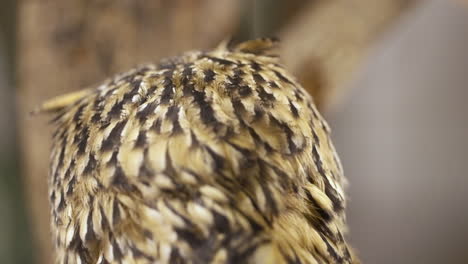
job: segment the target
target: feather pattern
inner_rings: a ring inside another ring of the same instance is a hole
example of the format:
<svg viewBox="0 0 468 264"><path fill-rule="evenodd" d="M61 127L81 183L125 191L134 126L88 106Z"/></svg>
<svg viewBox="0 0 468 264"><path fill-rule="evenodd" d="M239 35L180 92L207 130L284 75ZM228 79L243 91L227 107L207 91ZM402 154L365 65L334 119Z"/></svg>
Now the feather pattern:
<svg viewBox="0 0 468 264"><path fill-rule="evenodd" d="M52 207L52 224L58 263L339 263L358 263L343 237L346 230L344 211L345 205L344 180L341 166L329 136L330 129L315 107L310 96L282 66L272 50L277 40L259 39L235 45L224 43L211 52L192 52L154 64L138 67L106 81L96 89L66 97L66 102L54 100L47 110L55 112L50 179L50 200Z"/></svg>

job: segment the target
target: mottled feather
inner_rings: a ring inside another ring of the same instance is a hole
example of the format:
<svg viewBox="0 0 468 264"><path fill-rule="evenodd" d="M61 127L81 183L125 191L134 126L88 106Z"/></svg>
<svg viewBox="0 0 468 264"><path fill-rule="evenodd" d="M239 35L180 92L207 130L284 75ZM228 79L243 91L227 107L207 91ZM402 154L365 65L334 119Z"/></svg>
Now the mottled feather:
<svg viewBox="0 0 468 264"><path fill-rule="evenodd" d="M52 227L58 263L318 263L358 263L344 239L346 231L344 210L345 206L344 181L341 166L329 136L328 126L315 107L311 98L290 74L284 70L273 50L277 40L260 39L234 45L226 43L209 52L192 52L154 64L138 67L106 81L97 88L63 97L44 105L45 109L56 113L50 176L50 200L52 207Z"/></svg>

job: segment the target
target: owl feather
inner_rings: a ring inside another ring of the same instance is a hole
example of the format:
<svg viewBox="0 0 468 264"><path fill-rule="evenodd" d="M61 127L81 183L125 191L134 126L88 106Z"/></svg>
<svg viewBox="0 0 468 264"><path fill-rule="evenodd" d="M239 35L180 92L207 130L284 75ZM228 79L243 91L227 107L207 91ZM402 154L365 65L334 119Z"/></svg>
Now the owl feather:
<svg viewBox="0 0 468 264"><path fill-rule="evenodd" d="M342 169L329 135L330 129L305 90L283 67L274 51L277 40L264 38L233 45L226 42L209 52L194 51L153 64L141 66L107 80L94 89L88 89L57 98L45 103L40 110L54 112L54 131L49 186L53 235L58 263L187 263L200 264L213 263L358 263L344 237L346 231L344 181Z"/></svg>

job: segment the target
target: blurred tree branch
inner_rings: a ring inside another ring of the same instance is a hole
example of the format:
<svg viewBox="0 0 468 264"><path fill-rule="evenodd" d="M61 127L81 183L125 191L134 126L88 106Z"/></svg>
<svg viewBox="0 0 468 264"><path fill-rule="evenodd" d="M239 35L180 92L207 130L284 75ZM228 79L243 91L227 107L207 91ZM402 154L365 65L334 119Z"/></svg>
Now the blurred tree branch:
<svg viewBox="0 0 468 264"><path fill-rule="evenodd" d="M312 2L279 33L283 43L282 58L289 69L294 72L304 86L313 95L316 102L321 108L328 108L338 101L346 92L344 89L352 77L352 73L358 68L359 64L365 57L367 49L381 33L390 26L403 11L416 1L412 0L317 0Z"/></svg>

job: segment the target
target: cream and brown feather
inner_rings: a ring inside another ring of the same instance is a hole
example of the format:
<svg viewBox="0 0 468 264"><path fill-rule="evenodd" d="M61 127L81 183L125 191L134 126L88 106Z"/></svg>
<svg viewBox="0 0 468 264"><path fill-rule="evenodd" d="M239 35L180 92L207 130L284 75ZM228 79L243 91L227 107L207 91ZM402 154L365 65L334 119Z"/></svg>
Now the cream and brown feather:
<svg viewBox="0 0 468 264"><path fill-rule="evenodd" d="M192 52L154 64L139 67L108 80L98 87L71 94L48 102L41 108L55 113L50 178L50 199L52 210L52 227L58 263L352 263L358 262L343 237L346 230L344 210L345 204L342 169L329 136L330 130L306 92L282 66L272 51L277 41L270 39L258 39L234 45L223 44L211 52Z"/></svg>

